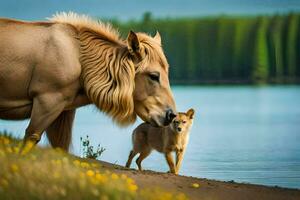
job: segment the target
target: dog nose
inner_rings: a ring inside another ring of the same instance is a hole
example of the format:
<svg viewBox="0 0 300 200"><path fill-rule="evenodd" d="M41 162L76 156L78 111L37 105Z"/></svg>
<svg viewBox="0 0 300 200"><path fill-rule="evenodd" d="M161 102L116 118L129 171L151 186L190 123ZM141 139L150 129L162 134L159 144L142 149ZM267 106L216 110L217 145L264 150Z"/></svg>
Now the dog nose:
<svg viewBox="0 0 300 200"><path fill-rule="evenodd" d="M182 130L179 126L178 129L179 132Z"/></svg>
<svg viewBox="0 0 300 200"><path fill-rule="evenodd" d="M166 112L166 116L165 125L166 125L170 124L175 117L176 117L176 113L175 115L172 109L168 109Z"/></svg>

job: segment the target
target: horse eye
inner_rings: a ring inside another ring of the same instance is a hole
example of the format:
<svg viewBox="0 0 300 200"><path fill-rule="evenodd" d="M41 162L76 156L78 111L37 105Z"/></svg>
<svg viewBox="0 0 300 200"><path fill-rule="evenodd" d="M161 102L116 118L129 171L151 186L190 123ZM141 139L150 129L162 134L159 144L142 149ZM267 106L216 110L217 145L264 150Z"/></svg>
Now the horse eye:
<svg viewBox="0 0 300 200"><path fill-rule="evenodd" d="M149 75L150 79L154 81L159 82L160 74L158 73L150 73Z"/></svg>

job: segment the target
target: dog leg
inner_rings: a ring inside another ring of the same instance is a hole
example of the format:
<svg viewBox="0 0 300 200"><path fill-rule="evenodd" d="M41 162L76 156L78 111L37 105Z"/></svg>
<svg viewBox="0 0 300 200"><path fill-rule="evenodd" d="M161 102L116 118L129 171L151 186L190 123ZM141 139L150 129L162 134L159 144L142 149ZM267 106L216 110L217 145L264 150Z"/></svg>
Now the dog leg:
<svg viewBox="0 0 300 200"><path fill-rule="evenodd" d="M175 167L171 151L170 152L166 152L165 155L166 160L169 166L170 170L171 173L175 173Z"/></svg>
<svg viewBox="0 0 300 200"><path fill-rule="evenodd" d="M176 150L176 161L175 174L178 174L180 169L183 158L184 152L184 150Z"/></svg>
<svg viewBox="0 0 300 200"><path fill-rule="evenodd" d="M126 164L126 167L129 168L130 168L131 163L133 158L134 158L137 153L132 150L131 150L129 155L128 160Z"/></svg>
<svg viewBox="0 0 300 200"><path fill-rule="evenodd" d="M142 171L143 170L141 164L142 161L150 154L151 150L146 150L148 151L142 151L136 161L137 166L138 164L138 169Z"/></svg>

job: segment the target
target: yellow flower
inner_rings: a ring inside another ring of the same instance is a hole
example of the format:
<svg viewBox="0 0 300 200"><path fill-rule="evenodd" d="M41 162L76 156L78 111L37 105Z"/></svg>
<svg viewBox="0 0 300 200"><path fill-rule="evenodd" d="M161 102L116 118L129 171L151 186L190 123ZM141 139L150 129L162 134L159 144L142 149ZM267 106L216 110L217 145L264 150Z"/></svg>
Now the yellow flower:
<svg viewBox="0 0 300 200"><path fill-rule="evenodd" d="M138 189L137 185L133 184L128 184L128 188L129 190L134 192L135 191Z"/></svg>
<svg viewBox="0 0 300 200"><path fill-rule="evenodd" d="M91 177L95 175L95 172L91 170L88 170L86 173L86 175Z"/></svg>
<svg viewBox="0 0 300 200"><path fill-rule="evenodd" d="M193 183L192 186L194 188L199 188L200 185L197 183Z"/></svg>
<svg viewBox="0 0 300 200"><path fill-rule="evenodd" d="M127 178L126 180L127 184L134 184L134 180L130 178Z"/></svg>
<svg viewBox="0 0 300 200"><path fill-rule="evenodd" d="M19 167L15 164L12 164L10 167L12 172L14 172L14 173L19 171Z"/></svg>
<svg viewBox="0 0 300 200"><path fill-rule="evenodd" d="M136 191L138 188L136 184L135 184L133 179L129 178L126 179L127 186L130 191Z"/></svg>
<svg viewBox="0 0 300 200"><path fill-rule="evenodd" d="M111 174L111 178L115 180L119 178L119 176L117 174L113 173Z"/></svg>
<svg viewBox="0 0 300 200"><path fill-rule="evenodd" d="M102 174L96 173L95 178L96 176L96 179L100 180L104 177L101 175Z"/></svg>
<svg viewBox="0 0 300 200"><path fill-rule="evenodd" d="M104 175L97 173L95 176L96 179L101 182L104 183L107 181L107 177Z"/></svg>

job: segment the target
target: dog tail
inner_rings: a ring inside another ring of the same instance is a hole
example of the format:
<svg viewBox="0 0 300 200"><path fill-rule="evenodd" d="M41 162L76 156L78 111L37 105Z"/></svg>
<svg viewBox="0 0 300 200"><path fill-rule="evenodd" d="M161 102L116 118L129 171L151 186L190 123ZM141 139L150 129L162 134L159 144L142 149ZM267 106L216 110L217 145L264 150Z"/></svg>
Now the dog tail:
<svg viewBox="0 0 300 200"><path fill-rule="evenodd" d="M57 147L61 148L67 151L69 150L70 142L71 144L73 123L75 116L75 110L69 110L67 111L63 111L55 121L48 127L46 131L47 137L50 143L54 148Z"/></svg>

